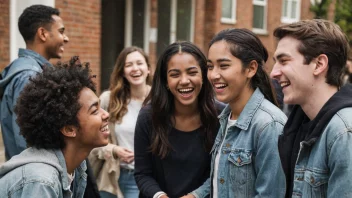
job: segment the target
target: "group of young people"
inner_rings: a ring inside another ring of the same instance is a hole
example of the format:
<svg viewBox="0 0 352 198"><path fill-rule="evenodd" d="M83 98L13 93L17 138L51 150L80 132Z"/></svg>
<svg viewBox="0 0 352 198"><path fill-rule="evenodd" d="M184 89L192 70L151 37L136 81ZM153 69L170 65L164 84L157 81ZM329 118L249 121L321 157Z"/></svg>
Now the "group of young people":
<svg viewBox="0 0 352 198"><path fill-rule="evenodd" d="M10 160L0 167L0 197L42 196L47 197L83 197L91 187L87 186L87 156L91 165L100 196L104 198L117 197L173 198L232 197L352 197L351 179L352 175L352 99L352 84L342 85L342 73L347 60L348 46L347 38L337 25L325 20L307 20L281 26L275 29L274 35L279 41L273 58L275 62L270 77L264 69L269 53L258 37L248 29L227 29L216 34L210 42L206 57L196 45L186 41L180 41L169 45L159 57L152 80L148 56L139 47L127 47L119 54L110 79L110 87L97 98L88 65L81 63L76 56L68 64L61 64L56 67L39 65L38 71L31 68L23 69L33 73L16 73L12 70L23 65L24 61L47 60L54 54L60 55L63 50L63 45L54 50L50 44L45 48L49 55L30 47L32 43L44 43L58 21L58 13L49 13L51 29L41 23L36 28L33 38L26 40L29 55L22 56L2 72L2 79L8 79L2 93L1 110L5 106L17 122L29 148ZM278 107L277 97L271 79L277 80L282 89L285 104L295 104L288 119ZM12 90L19 87L25 87L20 94ZM62 33L62 44L68 41L67 36ZM2 124L9 119L1 113ZM25 83L19 80L26 79Z"/></svg>

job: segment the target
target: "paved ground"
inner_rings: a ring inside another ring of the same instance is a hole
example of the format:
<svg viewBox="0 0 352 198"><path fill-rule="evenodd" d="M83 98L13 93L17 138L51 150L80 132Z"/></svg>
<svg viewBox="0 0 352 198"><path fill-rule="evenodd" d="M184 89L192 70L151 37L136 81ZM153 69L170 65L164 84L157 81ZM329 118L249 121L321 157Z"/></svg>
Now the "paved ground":
<svg viewBox="0 0 352 198"><path fill-rule="evenodd" d="M2 138L1 129L0 130L0 165L4 163L5 162L5 158L4 147Z"/></svg>

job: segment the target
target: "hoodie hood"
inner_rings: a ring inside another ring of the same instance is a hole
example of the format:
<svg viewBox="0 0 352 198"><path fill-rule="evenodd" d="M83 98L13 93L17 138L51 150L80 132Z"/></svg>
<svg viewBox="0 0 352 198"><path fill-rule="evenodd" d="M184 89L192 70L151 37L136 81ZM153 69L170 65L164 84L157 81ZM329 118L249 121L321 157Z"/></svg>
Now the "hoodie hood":
<svg viewBox="0 0 352 198"><path fill-rule="evenodd" d="M0 179L5 175L15 169L21 166L31 163L43 163L52 166L56 169L57 169L60 174L61 178L61 182L63 185L64 189L69 186L67 175L66 163L63 154L60 150L52 150L38 149L31 147L20 153L20 154L13 157L8 161L5 163L0 167Z"/></svg>
<svg viewBox="0 0 352 198"><path fill-rule="evenodd" d="M27 70L31 70L37 72L41 72L42 70L42 66L45 65L51 66L51 64L43 57L39 54L31 50L25 49L19 49L19 53L18 54L19 58L15 60L3 70L0 76L0 98L2 98L3 93L7 85L12 79L14 77L21 72Z"/></svg>

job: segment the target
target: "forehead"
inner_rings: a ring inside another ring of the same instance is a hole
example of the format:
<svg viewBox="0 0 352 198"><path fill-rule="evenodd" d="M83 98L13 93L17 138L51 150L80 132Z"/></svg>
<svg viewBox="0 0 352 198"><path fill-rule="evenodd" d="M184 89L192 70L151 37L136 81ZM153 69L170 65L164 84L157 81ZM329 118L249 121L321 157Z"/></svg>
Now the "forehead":
<svg viewBox="0 0 352 198"><path fill-rule="evenodd" d="M95 93L90 89L86 87L84 87L80 92L78 101L81 106L81 109L86 109L90 107L93 104L99 100Z"/></svg>
<svg viewBox="0 0 352 198"><path fill-rule="evenodd" d="M198 68L200 68L198 61L196 60L194 56L188 53L182 52L183 53L178 53L172 56L169 61L168 64L168 69L181 68L186 68L194 66Z"/></svg>
<svg viewBox="0 0 352 198"><path fill-rule="evenodd" d="M217 56L221 56L221 58L228 58L233 55L231 54L229 46L227 42L223 40L219 41L218 41L211 45L210 49L209 47L208 59L211 59L209 60L216 58L220 58Z"/></svg>
<svg viewBox="0 0 352 198"><path fill-rule="evenodd" d="M296 55L300 55L298 51L298 48L301 43L300 41L292 37L285 37L281 39L280 39L277 46L276 50L274 54L274 57L278 56L282 54L285 54L293 56Z"/></svg>
<svg viewBox="0 0 352 198"><path fill-rule="evenodd" d="M144 56L139 52L137 51L136 51L129 53L126 57L126 61L124 62L129 62L137 59L140 60L145 60Z"/></svg>
<svg viewBox="0 0 352 198"><path fill-rule="evenodd" d="M52 24L52 27L60 28L64 26L63 23L63 22L60 16L56 15L52 15L53 20L54 20Z"/></svg>

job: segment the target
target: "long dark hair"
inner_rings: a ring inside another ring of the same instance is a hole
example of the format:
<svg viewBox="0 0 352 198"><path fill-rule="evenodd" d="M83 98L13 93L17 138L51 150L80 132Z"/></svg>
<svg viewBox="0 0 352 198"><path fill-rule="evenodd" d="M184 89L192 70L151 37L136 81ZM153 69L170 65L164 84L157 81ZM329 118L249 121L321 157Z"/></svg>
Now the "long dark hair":
<svg viewBox="0 0 352 198"><path fill-rule="evenodd" d="M216 42L223 40L229 45L229 48L232 55L241 60L242 65L244 69L248 67L250 62L254 60L257 62L258 66L257 72L252 78L250 82L250 87L254 90L258 87L263 94L264 94L265 98L277 106L279 106L276 97L276 93L271 82L270 78L263 68L268 58L268 53L266 49L258 37L254 33L249 30L245 29L225 29L218 33L211 41L209 47Z"/></svg>
<svg viewBox="0 0 352 198"><path fill-rule="evenodd" d="M206 58L199 48L187 41L180 41L172 44L167 47L158 60L153 80L153 85L149 94L144 103L145 105L150 101L152 112L152 127L153 131L152 135L151 152L156 155L160 156L161 158L165 158L170 150L171 146L168 140L168 135L172 128L172 121L175 111L174 96L167 88L167 75L168 63L172 56L180 52L187 53L193 56L197 61L201 69L203 82L202 88L198 96L198 108L202 125L202 136L204 137L205 149L209 152L213 143L214 133L216 133L218 125L217 114L215 107L214 94L212 86L207 79L207 75Z"/></svg>

